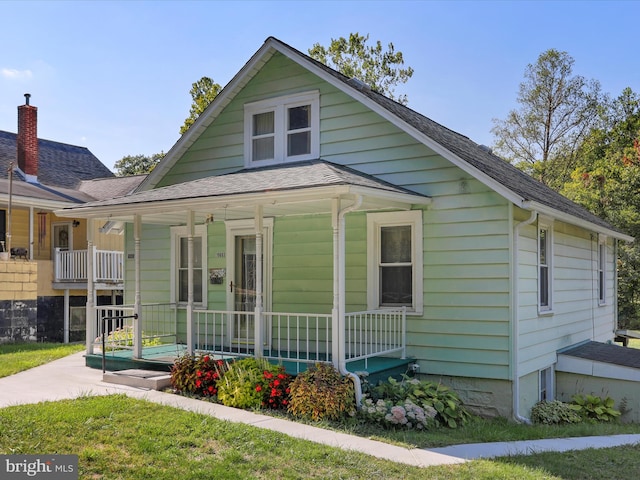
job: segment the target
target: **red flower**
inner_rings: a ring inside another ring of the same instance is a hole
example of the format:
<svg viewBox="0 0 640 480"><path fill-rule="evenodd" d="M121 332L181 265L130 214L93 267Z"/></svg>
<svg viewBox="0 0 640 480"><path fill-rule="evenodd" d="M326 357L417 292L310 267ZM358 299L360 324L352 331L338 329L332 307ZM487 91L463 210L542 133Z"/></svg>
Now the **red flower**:
<svg viewBox="0 0 640 480"><path fill-rule="evenodd" d="M196 372L196 376L199 377L203 376L202 375L202 371L201 370L197 370Z"/></svg>
<svg viewBox="0 0 640 480"><path fill-rule="evenodd" d="M278 378L282 380L285 379L285 375L283 373L279 373L278 376Z"/></svg>
<svg viewBox="0 0 640 480"><path fill-rule="evenodd" d="M208 362L207 363L210 361L210 357L207 355L206 354L203 358L204 362Z"/></svg>
<svg viewBox="0 0 640 480"><path fill-rule="evenodd" d="M263 389L262 388L260 385L257 385L255 388L256 391L259 392Z"/></svg>
<svg viewBox="0 0 640 480"><path fill-rule="evenodd" d="M267 371L264 371L263 374L265 379L269 379L273 378L273 374Z"/></svg>
<svg viewBox="0 0 640 480"><path fill-rule="evenodd" d="M272 383L276 386L279 386L280 385L280 381L278 380L276 380Z"/></svg>
<svg viewBox="0 0 640 480"><path fill-rule="evenodd" d="M196 383L195 384L197 388L200 388L202 384L201 380L196 380Z"/></svg>
<svg viewBox="0 0 640 480"><path fill-rule="evenodd" d="M213 376L214 381L215 380L219 379L219 374L216 372L214 372L212 378Z"/></svg>

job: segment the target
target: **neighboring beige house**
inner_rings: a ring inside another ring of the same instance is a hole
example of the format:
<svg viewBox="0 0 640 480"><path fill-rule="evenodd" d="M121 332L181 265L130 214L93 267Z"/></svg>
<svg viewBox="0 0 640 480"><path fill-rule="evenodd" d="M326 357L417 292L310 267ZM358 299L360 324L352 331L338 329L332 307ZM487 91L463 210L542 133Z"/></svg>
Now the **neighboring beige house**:
<svg viewBox="0 0 640 480"><path fill-rule="evenodd" d="M416 364L419 375L452 385L470 408L490 414L525 418L536 401L566 394L566 376L577 363L565 360L571 349L592 341L610 351L617 329L616 247L632 238L499 158L487 148L374 91L361 82L346 77L276 39L269 37L132 195L58 209L57 215L99 223L105 217L126 224L126 315L137 314L133 359L171 362L171 355L186 349L223 356L260 356L285 364L293 373L316 361L329 361L347 375L363 370L378 374L397 360ZM100 309L88 302L88 363L92 357ZM556 370L562 369L562 392L557 391ZM146 348L154 337L165 345ZM631 406L640 411L640 394ZM116 354L110 367L118 368Z"/></svg>
<svg viewBox="0 0 640 480"><path fill-rule="evenodd" d="M83 340L85 336L85 309L87 290L86 266L87 248L87 223L82 219L61 218L55 215L54 210L81 203L124 195L137 187L144 177L117 177L86 148L37 138L37 108L29 104L29 96L26 96L26 104L18 107L18 134L0 131L0 242L0 250L14 250L10 261L0 271L0 342L20 340L73 341ZM101 303L112 303L122 295L123 239L121 235L108 235L100 232L101 225L95 224L96 260L105 269L96 272L96 295ZM23 286L11 271L21 272L27 266L36 285ZM11 192L11 212L8 206Z"/></svg>

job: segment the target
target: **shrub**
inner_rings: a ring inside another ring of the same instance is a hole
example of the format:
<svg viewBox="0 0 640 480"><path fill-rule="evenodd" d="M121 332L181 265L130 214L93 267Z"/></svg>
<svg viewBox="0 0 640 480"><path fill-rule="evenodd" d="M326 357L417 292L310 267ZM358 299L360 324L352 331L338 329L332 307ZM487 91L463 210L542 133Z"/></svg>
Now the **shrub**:
<svg viewBox="0 0 640 480"><path fill-rule="evenodd" d="M391 420L398 418L399 412L397 408L393 414L390 410L395 407L401 407L407 412L406 402L423 410L427 421L421 421L421 428L427 427L431 423L451 428L455 428L466 423L470 415L463 407L461 401L456 393L442 384L420 380L403 375L400 382L391 377L388 380L371 389L364 403L368 408L362 412L366 417L373 415L374 421L380 414L371 412L371 407L375 405L377 409L381 409L382 405L379 401L383 401L387 408L383 423L387 423L391 426L404 425L408 427L418 426L415 422L395 423ZM388 413L393 415L387 419ZM409 413L413 409L410 405Z"/></svg>
<svg viewBox="0 0 640 480"><path fill-rule="evenodd" d="M263 398L263 371L269 367L269 362L263 359L249 358L245 358L231 363L229 369L218 383L218 399L222 404L232 407L250 409L257 409L262 406Z"/></svg>
<svg viewBox="0 0 640 480"><path fill-rule="evenodd" d="M177 359L172 368L171 373L171 384L173 388L177 393L190 394L205 397L213 397L217 395L217 383L224 375L228 368L228 363L220 359L216 360L208 355L199 356L183 355Z"/></svg>
<svg viewBox="0 0 640 480"><path fill-rule="evenodd" d="M365 420L375 422L386 428L395 428L393 427L424 429L435 423L434 419L437 413L433 407L423 408L414 404L411 400L406 399L403 405L395 403L390 400L379 399L375 404L371 398L364 398L360 414Z"/></svg>
<svg viewBox="0 0 640 480"><path fill-rule="evenodd" d="M324 419L337 420L347 415L352 416L356 414L354 385L350 379L341 375L331 364L317 363L304 372L300 373L291 384L290 389L289 412L296 416L309 418L315 421Z"/></svg>
<svg viewBox="0 0 640 480"><path fill-rule="evenodd" d="M559 424L568 424L579 423L583 420L580 416L570 404L555 400L553 401L540 401L533 406L531 412L531 421L534 423L550 425Z"/></svg>
<svg viewBox="0 0 640 480"><path fill-rule="evenodd" d="M621 415L621 412L613 408L614 406L614 400L610 397L603 398L592 395L588 395L577 394L572 396L571 406L576 411L578 415L585 420L593 422L611 422Z"/></svg>

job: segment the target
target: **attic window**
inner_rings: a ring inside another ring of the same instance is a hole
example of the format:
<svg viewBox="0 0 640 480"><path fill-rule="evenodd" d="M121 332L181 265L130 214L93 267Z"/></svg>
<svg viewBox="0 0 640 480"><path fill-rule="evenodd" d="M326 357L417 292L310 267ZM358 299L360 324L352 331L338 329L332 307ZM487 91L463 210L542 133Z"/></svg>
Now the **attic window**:
<svg viewBox="0 0 640 480"><path fill-rule="evenodd" d="M319 92L307 93L274 98L245 105L245 157L247 166L260 166L294 161L314 159L319 157Z"/></svg>

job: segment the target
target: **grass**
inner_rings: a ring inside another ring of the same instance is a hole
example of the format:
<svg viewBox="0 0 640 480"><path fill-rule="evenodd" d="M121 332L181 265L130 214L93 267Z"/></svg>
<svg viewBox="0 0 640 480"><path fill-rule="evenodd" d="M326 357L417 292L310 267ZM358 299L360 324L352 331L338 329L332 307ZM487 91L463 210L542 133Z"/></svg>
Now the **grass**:
<svg viewBox="0 0 640 480"><path fill-rule="evenodd" d="M41 365L68 355L77 352L84 350L85 344L36 343L12 343L10 344L0 344L0 378L11 375Z"/></svg>
<svg viewBox="0 0 640 480"><path fill-rule="evenodd" d="M223 421L204 415L117 395L105 397L82 397L78 399L0 408L0 454L74 454L79 456L79 478L130 479L265 479L269 478L292 479L462 479L622 479L640 468L640 446L609 449L510 457L494 460L473 461L465 464L419 468L373 458L356 452L342 450L288 437L283 434L250 426Z"/></svg>
<svg viewBox="0 0 640 480"><path fill-rule="evenodd" d="M207 416L118 395L104 397L82 397L78 399L0 408L0 454L75 454L79 456L80 478L127 479L233 479L302 478L467 480L478 479L614 479L631 478L629 473L640 470L640 445L603 449L515 456L421 469L288 437L282 434L245 425L226 422ZM456 430L443 429L426 432L394 432L364 427L355 423L345 426L348 432L403 445L436 446L462 443L624 433L638 433L638 425L578 425L558 427L517 425L508 421L475 419L464 427ZM0 346L0 369L25 355L41 357L41 363L83 349L82 345L39 344ZM35 365L19 360L20 368L25 369Z"/></svg>

